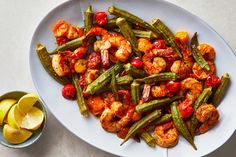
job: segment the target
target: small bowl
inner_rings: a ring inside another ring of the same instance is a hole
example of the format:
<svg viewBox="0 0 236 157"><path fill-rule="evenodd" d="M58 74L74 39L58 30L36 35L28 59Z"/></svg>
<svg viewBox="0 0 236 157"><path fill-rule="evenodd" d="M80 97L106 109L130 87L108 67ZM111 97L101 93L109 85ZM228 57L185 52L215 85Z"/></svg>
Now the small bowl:
<svg viewBox="0 0 236 157"><path fill-rule="evenodd" d="M35 106L42 110L44 114L44 120L40 127L40 128L35 131L33 131L33 134L29 139L22 143L18 144L11 144L7 142L3 136L3 126L0 126L0 143L5 146L11 148L22 148L27 147L31 145L37 141L40 137L41 136L44 129L45 129L46 123L46 117L47 119L46 111L45 107L41 100L38 100L34 106ZM26 92L18 91L11 91L13 92L9 92L1 96L0 97L0 101L4 99L5 99L9 98L14 99L18 101L21 97L27 94Z"/></svg>

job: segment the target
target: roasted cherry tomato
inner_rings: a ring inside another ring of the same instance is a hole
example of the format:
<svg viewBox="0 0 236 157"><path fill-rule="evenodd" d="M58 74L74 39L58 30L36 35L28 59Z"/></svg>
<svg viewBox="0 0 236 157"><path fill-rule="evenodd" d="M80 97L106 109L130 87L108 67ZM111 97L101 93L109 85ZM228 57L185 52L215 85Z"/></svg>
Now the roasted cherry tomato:
<svg viewBox="0 0 236 157"><path fill-rule="evenodd" d="M137 68L142 68L143 64L142 59L138 57L134 57L136 58L131 59L130 64Z"/></svg>
<svg viewBox="0 0 236 157"><path fill-rule="evenodd" d="M221 81L219 77L215 75L209 75L206 80L205 83L207 86L215 87L219 86L219 85Z"/></svg>
<svg viewBox="0 0 236 157"><path fill-rule="evenodd" d="M74 100L76 97L76 91L75 87L71 84L69 84L65 85L62 89L62 96L67 99L70 100Z"/></svg>
<svg viewBox="0 0 236 157"><path fill-rule="evenodd" d="M171 92L178 92L179 91L181 87L181 83L179 82L172 81L168 81L166 85L167 89Z"/></svg>
<svg viewBox="0 0 236 157"><path fill-rule="evenodd" d="M68 42L70 40L66 37L56 37L57 46L58 44L59 46L64 44Z"/></svg>
<svg viewBox="0 0 236 157"><path fill-rule="evenodd" d="M153 49L166 49L167 48L164 40L158 40L154 42L153 45Z"/></svg>
<svg viewBox="0 0 236 157"><path fill-rule="evenodd" d="M175 35L175 37L180 39L182 42L187 43L188 43L189 39L189 37L188 32L180 31L182 32L177 32Z"/></svg>
<svg viewBox="0 0 236 157"><path fill-rule="evenodd" d="M58 20L60 21L56 21L58 22L53 26L52 31L53 32L55 37L60 37L64 36L64 38L67 34L69 29L69 25L66 21L62 20Z"/></svg>
<svg viewBox="0 0 236 157"><path fill-rule="evenodd" d="M87 64L88 68L93 69L99 68L99 67L101 63L101 58L100 54L96 52L93 52L89 55Z"/></svg>
<svg viewBox="0 0 236 157"><path fill-rule="evenodd" d="M182 118L185 119L189 117L193 114L194 110L192 106L192 102L189 100L187 99L185 100L179 104L179 107L178 105L181 115Z"/></svg>
<svg viewBox="0 0 236 157"><path fill-rule="evenodd" d="M107 14L104 12L97 12L95 15L95 21L97 25L102 26L106 25L107 23Z"/></svg>

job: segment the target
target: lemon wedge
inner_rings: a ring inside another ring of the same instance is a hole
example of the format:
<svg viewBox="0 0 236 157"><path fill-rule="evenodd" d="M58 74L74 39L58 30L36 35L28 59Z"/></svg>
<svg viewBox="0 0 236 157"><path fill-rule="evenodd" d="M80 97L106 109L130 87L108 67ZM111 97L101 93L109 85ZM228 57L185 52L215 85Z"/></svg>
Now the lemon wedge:
<svg viewBox="0 0 236 157"><path fill-rule="evenodd" d="M13 144L17 144L22 143L31 137L32 133L32 132L29 131L24 129L17 129L12 127L7 124L5 124L3 128L3 135L6 140L10 143Z"/></svg>
<svg viewBox="0 0 236 157"><path fill-rule="evenodd" d="M0 125L2 125L5 120L5 118L7 114L10 109L17 101L14 99L5 99L1 101L0 104Z"/></svg>
<svg viewBox="0 0 236 157"><path fill-rule="evenodd" d="M44 114L41 110L36 107L32 107L24 116L23 119L18 119L21 120L20 125L21 128L23 128L31 130L36 130L40 127L43 122L44 118Z"/></svg>
<svg viewBox="0 0 236 157"><path fill-rule="evenodd" d="M16 107L17 104L13 106L10 110L7 117L7 122L11 127L16 128L20 128L20 126L21 122L24 117L24 115L18 111L18 109Z"/></svg>
<svg viewBox="0 0 236 157"><path fill-rule="evenodd" d="M20 100L18 102L17 107L19 111L23 114L26 114L30 109L31 111L31 109L38 99L39 98L36 94L32 93L28 93L30 94L27 94L20 98Z"/></svg>

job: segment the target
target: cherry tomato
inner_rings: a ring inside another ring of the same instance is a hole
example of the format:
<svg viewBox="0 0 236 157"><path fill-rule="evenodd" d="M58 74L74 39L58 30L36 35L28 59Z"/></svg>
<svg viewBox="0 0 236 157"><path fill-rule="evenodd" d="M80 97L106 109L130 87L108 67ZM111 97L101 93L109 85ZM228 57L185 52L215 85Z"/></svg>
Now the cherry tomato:
<svg viewBox="0 0 236 157"><path fill-rule="evenodd" d="M179 104L179 107L178 105L181 115L182 118L185 119L189 117L193 114L194 110L192 106L192 102L189 100L187 99L185 100Z"/></svg>
<svg viewBox="0 0 236 157"><path fill-rule="evenodd" d="M106 25L107 23L107 14L104 12L97 12L95 15L95 21L97 25L102 26Z"/></svg>
<svg viewBox="0 0 236 157"><path fill-rule="evenodd" d="M62 20L58 20L60 21L56 21L58 22L53 26L52 31L53 32L55 37L57 37L66 36L68 32L69 28L69 25L66 21Z"/></svg>
<svg viewBox="0 0 236 157"><path fill-rule="evenodd" d="M142 60L140 59L142 58L136 57L132 59L131 58L130 64L137 68L142 68L143 64Z"/></svg>
<svg viewBox="0 0 236 157"><path fill-rule="evenodd" d="M101 58L100 54L96 52L93 52L89 55L87 64L88 68L93 69L95 69L99 67L101 63Z"/></svg>
<svg viewBox="0 0 236 157"><path fill-rule="evenodd" d="M166 85L167 89L171 92L178 92L179 91L181 87L181 83L179 82L172 81L168 81Z"/></svg>
<svg viewBox="0 0 236 157"><path fill-rule="evenodd" d="M68 42L70 40L66 37L56 37L56 41L59 46L64 44Z"/></svg>
<svg viewBox="0 0 236 157"><path fill-rule="evenodd" d="M66 99L70 100L74 100L76 97L76 89L75 88L72 84L69 84L65 85L62 89L62 96Z"/></svg>
<svg viewBox="0 0 236 157"><path fill-rule="evenodd" d="M154 42L153 45L153 49L166 49L167 48L164 40L158 40Z"/></svg>
<svg viewBox="0 0 236 157"><path fill-rule="evenodd" d="M219 85L221 81L219 77L215 75L209 75L206 80L205 83L208 87L209 86L215 87L219 86Z"/></svg>

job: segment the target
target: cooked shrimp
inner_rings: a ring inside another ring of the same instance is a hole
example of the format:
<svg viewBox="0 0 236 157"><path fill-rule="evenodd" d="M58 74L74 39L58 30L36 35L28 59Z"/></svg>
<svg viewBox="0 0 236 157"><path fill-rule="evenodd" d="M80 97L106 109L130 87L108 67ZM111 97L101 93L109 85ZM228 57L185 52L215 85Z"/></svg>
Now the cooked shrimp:
<svg viewBox="0 0 236 157"><path fill-rule="evenodd" d="M213 62L208 61L209 67L210 65L210 70L208 71L202 68L196 63L195 62L192 68L192 70L194 74L198 79L202 80L206 79L209 75L214 74L215 70L215 66Z"/></svg>
<svg viewBox="0 0 236 157"><path fill-rule="evenodd" d="M196 117L201 124L199 128L197 128L196 133L198 134L202 134L206 132L210 129L216 125L219 119L219 113L215 106L211 104L207 104L205 103L199 107L196 112Z"/></svg>
<svg viewBox="0 0 236 157"><path fill-rule="evenodd" d="M184 61L178 60L176 62L175 60L170 68L171 72L178 74L182 77L180 78L187 78L192 72L190 67L189 69L189 67Z"/></svg>
<svg viewBox="0 0 236 157"><path fill-rule="evenodd" d="M151 53L147 53L143 56L142 61L143 59L143 68L147 74L148 73L150 75L154 74L159 73L165 70L166 66L166 61L161 57L154 57L156 56Z"/></svg>
<svg viewBox="0 0 236 157"><path fill-rule="evenodd" d="M173 123L174 122L167 122L169 123L162 124L157 126L154 131L154 137L156 141L157 145L158 145L164 148L174 147L178 142L179 138L179 136L178 132Z"/></svg>
<svg viewBox="0 0 236 157"><path fill-rule="evenodd" d="M112 36L108 37L108 39L104 41L100 48L102 52L103 51L107 51L108 49L108 52L110 48L117 48L117 50L114 54L114 55L117 59L118 60L122 62L125 62L129 57L132 51L132 48L130 42L122 36L120 35L115 35L117 36Z"/></svg>
<svg viewBox="0 0 236 157"><path fill-rule="evenodd" d="M104 110L105 106L105 102L104 102L103 98L102 98L99 96L90 96L87 101L87 104L89 109L93 115L97 116L101 115Z"/></svg>
<svg viewBox="0 0 236 157"><path fill-rule="evenodd" d="M213 47L211 45L203 43L202 45L201 43L198 47L198 48L200 52L207 61L214 61L215 57L215 51Z"/></svg>
<svg viewBox="0 0 236 157"><path fill-rule="evenodd" d="M121 130L122 128L127 126L132 120L128 114L127 114L119 119L120 120L116 120L119 118L116 116L116 112L119 112L117 111L122 110L123 104L120 102L116 101L112 103L111 108L107 108L105 109L100 117L100 121L103 128L105 130L109 132L115 133Z"/></svg>
<svg viewBox="0 0 236 157"><path fill-rule="evenodd" d="M186 96L186 98L192 101L193 102L194 102L202 91L202 83L197 80L193 78L187 78L181 81L181 89L184 91L188 90Z"/></svg>
<svg viewBox="0 0 236 157"><path fill-rule="evenodd" d="M102 96L106 105L106 107L110 108L111 104L115 101L115 97L113 93L109 92L106 92L102 94Z"/></svg>
<svg viewBox="0 0 236 157"><path fill-rule="evenodd" d="M95 27L92 27L86 35L86 40L88 37L95 36L101 36L103 41L104 40L109 36L109 35L108 31L105 29L97 26L93 26Z"/></svg>
<svg viewBox="0 0 236 157"><path fill-rule="evenodd" d="M162 85L158 86L154 86L151 88L151 92L152 96L156 98L163 97L167 96L169 92L169 91L166 86L167 85Z"/></svg>
<svg viewBox="0 0 236 157"><path fill-rule="evenodd" d="M152 43L148 40L144 38L139 38L137 42L138 42L138 48L141 52L145 53L149 52L152 48L153 47Z"/></svg>
<svg viewBox="0 0 236 157"><path fill-rule="evenodd" d="M63 76L67 75L70 71L69 67L66 63L62 55L60 54L54 54L56 55L52 55L52 66L54 70L57 75L62 77Z"/></svg>

